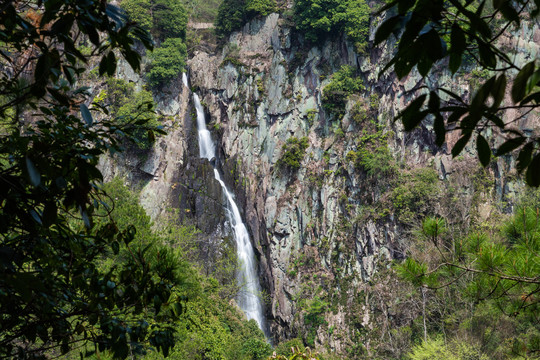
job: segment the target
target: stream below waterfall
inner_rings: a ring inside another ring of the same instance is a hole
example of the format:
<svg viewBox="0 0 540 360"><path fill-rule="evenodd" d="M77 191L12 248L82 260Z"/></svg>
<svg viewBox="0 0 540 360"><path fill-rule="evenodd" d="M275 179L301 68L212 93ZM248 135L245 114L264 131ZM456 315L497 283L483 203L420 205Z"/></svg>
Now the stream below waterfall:
<svg viewBox="0 0 540 360"><path fill-rule="evenodd" d="M214 173L215 179L219 182L226 197L226 215L232 227L237 248L238 266L237 280L241 290L237 296L237 301L240 308L246 315L248 319L254 319L268 338L268 330L264 315L261 297L261 288L257 273L256 260L254 252L247 229L241 217L240 212L233 196L222 179L217 167L217 162L211 162L214 168ZM199 98L197 94L193 92L193 102L196 110L199 147L199 154L201 158L205 158L211 161L216 158L216 147L206 126L205 114ZM182 79L185 86L188 87L187 75L184 72Z"/></svg>

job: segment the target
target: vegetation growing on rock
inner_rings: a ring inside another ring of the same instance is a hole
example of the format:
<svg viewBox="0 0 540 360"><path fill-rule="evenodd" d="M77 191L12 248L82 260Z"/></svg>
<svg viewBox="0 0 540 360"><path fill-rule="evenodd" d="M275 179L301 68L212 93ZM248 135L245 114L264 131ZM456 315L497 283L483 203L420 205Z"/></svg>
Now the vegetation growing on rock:
<svg viewBox="0 0 540 360"><path fill-rule="evenodd" d="M348 65L344 65L336 72L332 75L331 82L324 87L322 99L323 106L328 113L334 116L338 121L345 113L345 107L350 95L359 93L361 91L365 89L361 78L356 74L356 70L352 67Z"/></svg>
<svg viewBox="0 0 540 360"><path fill-rule="evenodd" d="M320 41L326 38L337 35L342 33L346 33L348 37L354 44L359 53L365 51L368 42L370 9L365 0L296 0L294 3L295 20L297 28L305 34L306 38L312 41Z"/></svg>
<svg viewBox="0 0 540 360"><path fill-rule="evenodd" d="M282 152L280 157L276 163L276 166L284 170L295 171L300 168L300 164L304 158L306 149L308 148L308 141L307 137L303 137L299 139L295 137L290 137L282 147Z"/></svg>
<svg viewBox="0 0 540 360"><path fill-rule="evenodd" d="M187 11L181 1L173 0L122 0L120 4L122 8L126 11L130 19L136 22L146 30L152 33L154 37L162 41L168 38L179 38L184 39L186 34L186 27L188 19Z"/></svg>
<svg viewBox="0 0 540 360"><path fill-rule="evenodd" d="M121 5L128 15L131 20L137 23L145 29L153 34L155 38L159 40L159 45L149 57L152 61L149 67L148 74L148 81L151 86L156 88L167 84L178 76L184 69L187 50L185 43L188 18L188 14L181 1L171 0L122 0Z"/></svg>
<svg viewBox="0 0 540 360"><path fill-rule="evenodd" d="M185 63L185 59L187 52L185 43L180 38L169 38L162 43L161 47L155 49L149 57L152 61L147 74L149 85L156 87L165 84L174 79L184 70Z"/></svg>
<svg viewBox="0 0 540 360"><path fill-rule="evenodd" d="M277 8L275 0L223 0L219 7L219 8L215 22L215 30L217 35L223 38L225 36L236 30L238 30L249 21L257 16L265 16L275 11Z"/></svg>
<svg viewBox="0 0 540 360"><path fill-rule="evenodd" d="M118 123L123 126L134 126L134 137L137 147L141 149L148 149L152 143L147 131L143 129L137 128L137 123L146 123L152 127L156 127L160 126L155 111L155 105L152 94L148 91L144 89L137 91L134 84L121 79L113 78L108 78L106 82L106 87L94 100L95 103L108 109L110 115L114 117Z"/></svg>

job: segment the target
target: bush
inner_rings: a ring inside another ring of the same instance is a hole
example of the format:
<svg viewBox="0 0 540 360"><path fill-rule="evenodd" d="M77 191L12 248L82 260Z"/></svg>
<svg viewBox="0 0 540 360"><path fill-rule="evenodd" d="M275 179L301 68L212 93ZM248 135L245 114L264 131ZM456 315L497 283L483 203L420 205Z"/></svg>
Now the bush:
<svg viewBox="0 0 540 360"><path fill-rule="evenodd" d="M346 104L348 99L351 94L359 92L365 89L361 78L357 76L354 68L345 64L337 72L333 74L331 82L323 88L323 94L322 98L323 106L329 113L339 118L341 118L345 113Z"/></svg>
<svg viewBox="0 0 540 360"><path fill-rule="evenodd" d="M123 0L120 5L127 13L128 17L131 21L135 22L146 30L151 31L153 26L152 9L152 2L149 0Z"/></svg>
<svg viewBox="0 0 540 360"><path fill-rule="evenodd" d="M312 300L308 300L303 306L306 312L304 316L304 322L308 331L308 333L305 340L307 345L313 347L315 346L315 339L318 328L322 325L326 325L327 323L324 318L324 315L328 308L328 303L321 299L316 295Z"/></svg>
<svg viewBox="0 0 540 360"><path fill-rule="evenodd" d="M294 7L296 24L298 29L304 32L307 39L313 41L321 41L328 36L332 34L339 34L345 32L349 38L355 45L358 52L364 52L369 33L369 15L370 11L369 7L364 0L297 0Z"/></svg>
<svg viewBox="0 0 540 360"><path fill-rule="evenodd" d="M405 223L411 223L419 217L432 213L440 193L440 189L438 185L438 174L434 169L428 168L422 168L411 171L411 173L403 175L400 180L401 185L397 186L392 193L392 201L399 220Z"/></svg>
<svg viewBox="0 0 540 360"><path fill-rule="evenodd" d="M130 20L136 22L145 29L153 33L153 35L162 40L173 37L185 38L187 22L188 20L187 13L181 2L176 0L123 0L120 5L127 13Z"/></svg>
<svg viewBox="0 0 540 360"><path fill-rule="evenodd" d="M257 16L265 16L276 10L276 5L275 0L224 0L220 5L215 23L215 28L216 34L220 37L224 37L228 35L233 31L238 30L246 23Z"/></svg>
<svg viewBox="0 0 540 360"><path fill-rule="evenodd" d="M177 38L185 39L188 18L187 13L181 1L175 0L155 0L153 9L154 27L160 39Z"/></svg>
<svg viewBox="0 0 540 360"><path fill-rule="evenodd" d="M280 158L276 164L280 169L286 169L292 171L298 170L300 168L300 164L303 159L305 155L305 152L308 146L308 141L307 137L303 137L299 139L295 137L290 137L282 147L282 154Z"/></svg>
<svg viewBox="0 0 540 360"><path fill-rule="evenodd" d="M488 360L488 357L484 354L476 347L472 345L464 343L459 343L445 344L441 338L429 339L414 347L407 357L409 360Z"/></svg>
<svg viewBox="0 0 540 360"><path fill-rule="evenodd" d="M129 124L136 126L137 122L144 121L148 124L144 127L140 127L134 131L134 135L137 146L141 149L146 149L150 147L151 141L148 136L147 129L157 127L160 125L154 110L155 106L151 92L146 90L136 91L134 84L121 79L109 78L106 83L106 89L93 100L97 103L104 103L102 105L108 106L111 115L116 118L117 122L122 125Z"/></svg>
<svg viewBox="0 0 540 360"><path fill-rule="evenodd" d="M149 83L152 87L158 87L166 84L175 78L184 70L185 62L185 58L187 54L186 46L180 38L171 38L164 41L161 47L154 50L154 52L150 55L151 63L147 75Z"/></svg>

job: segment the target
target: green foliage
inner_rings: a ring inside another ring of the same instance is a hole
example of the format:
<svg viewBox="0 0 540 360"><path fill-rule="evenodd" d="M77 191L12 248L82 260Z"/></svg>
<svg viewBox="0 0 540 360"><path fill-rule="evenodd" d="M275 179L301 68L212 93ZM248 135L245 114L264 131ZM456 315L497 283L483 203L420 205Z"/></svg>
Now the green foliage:
<svg viewBox="0 0 540 360"><path fill-rule="evenodd" d="M465 61L466 57L472 57L481 69L480 74L487 75L486 71L493 71L468 100L448 89L439 87L417 96L397 118L402 120L405 130L409 131L417 127L424 120L434 121L436 144L441 147L445 142L447 129L461 128L460 137L451 150L453 157L458 156L469 142L475 142L479 161L485 167L489 165L493 151L485 136L490 133L498 134L506 132L506 128L520 119L522 112L533 112L540 107L540 66L535 59L524 65L517 64L514 57L502 48L504 43L496 40L506 36L512 37L511 28L522 26L523 20L532 21L540 14L540 2L501 0L413 2L407 0L392 0L383 10L392 9L387 18L378 28L375 37L375 44L379 44L399 32L400 24L404 24L405 29L401 34L395 55L383 70L393 67L399 79L403 79L416 67L421 75L426 77L433 68L440 69L439 64L447 68L454 74L460 70L470 71ZM531 186L540 186L540 150L537 145L539 137L527 131L515 130L496 149L495 156L504 156L518 149L517 171L525 173L525 180ZM511 94L511 105L504 101L507 93ZM440 99L442 94L451 101ZM498 129L485 133L488 128Z"/></svg>
<svg viewBox="0 0 540 360"><path fill-rule="evenodd" d="M303 352L305 351L305 347L301 339L297 338L295 338L281 343L276 346L274 350L275 350L276 355L287 356L291 354L291 349L295 349L298 351Z"/></svg>
<svg viewBox="0 0 540 360"><path fill-rule="evenodd" d="M215 24L215 29L217 36L224 37L229 34L233 31L239 29L244 23L245 9L245 0L224 0L219 7L217 16Z"/></svg>
<svg viewBox="0 0 540 360"><path fill-rule="evenodd" d="M273 353L275 354L267 359L269 360L319 360L320 358L316 352L312 352L310 348L302 349L297 347L292 349L289 353L290 356Z"/></svg>
<svg viewBox="0 0 540 360"><path fill-rule="evenodd" d="M184 70L185 60L187 53L186 46L180 38L169 38L163 42L161 47L154 50L154 52L150 55L151 63L147 75L148 81L151 86L156 87L164 85L177 77Z"/></svg>
<svg viewBox="0 0 540 360"><path fill-rule="evenodd" d="M360 53L364 52L368 40L369 32L369 19L370 9L365 0L296 0L294 9L297 28L305 33L306 38L312 41L320 41L332 34L337 34L345 32L350 40L354 43L358 52Z"/></svg>
<svg viewBox="0 0 540 360"><path fill-rule="evenodd" d="M152 0L122 0L120 5L127 13L130 20L136 23L147 31L151 31L153 26L152 9Z"/></svg>
<svg viewBox="0 0 540 360"><path fill-rule="evenodd" d="M134 127L133 133L137 146L141 149L148 149L151 145L153 141L149 137L147 130L137 125L141 123L147 124L147 126L156 128L160 125L155 112L155 105L152 94L146 90L136 91L135 85L122 79L108 78L106 84L106 90L95 100L99 105L108 107L109 112L116 120L118 124L127 127Z"/></svg>
<svg viewBox="0 0 540 360"><path fill-rule="evenodd" d="M447 231L446 223L443 218L431 217L428 216L423 220L422 225L422 231L424 235L431 238L435 238L440 236Z"/></svg>
<svg viewBox="0 0 540 360"><path fill-rule="evenodd" d="M154 27L158 33L160 39L177 38L185 39L188 18L187 13L181 1L177 0L154 0L152 16L154 20Z"/></svg>
<svg viewBox="0 0 540 360"><path fill-rule="evenodd" d="M154 36L162 40L169 38L185 38L188 18L187 13L181 1L175 0L122 0L120 5L126 12L130 20L137 23L148 31L152 32Z"/></svg>
<svg viewBox="0 0 540 360"><path fill-rule="evenodd" d="M441 338L430 339L414 347L410 353L409 353L407 358L411 360L488 360L489 358L478 349L478 347L464 343L458 342L450 344L445 344Z"/></svg>
<svg viewBox="0 0 540 360"><path fill-rule="evenodd" d="M440 189L438 185L438 175L435 170L428 168L421 168L402 175L400 181L400 185L394 188L391 195L393 205L399 220L405 223L412 224L416 223L418 218L423 215L431 214L440 195Z"/></svg>
<svg viewBox="0 0 540 360"><path fill-rule="evenodd" d="M182 311L181 299L177 297L176 289L183 281L182 264L173 252L157 245L142 247L132 241L137 231L134 227L119 228L113 218L97 218L97 213L109 199L99 185L103 178L97 167L99 156L123 150L117 134L132 140L134 129L110 119L105 111L100 111L99 121L93 121L99 108L88 108L88 88L75 88L91 56L82 54L75 45L75 37L87 39L91 51L85 52L100 59L98 74L115 74L117 61L115 53L120 53L136 71L140 66L140 55L132 48L135 39L151 49L150 36L140 28L128 23L119 9L102 1L70 1L35 3L8 1L3 3L0 15L4 75L0 79L0 93L6 96L0 104L0 122L13 124L0 137L0 249L0 357L11 358L43 357L47 349L59 356L74 347L86 346L110 351L120 359L151 345L166 355L174 343L172 324ZM102 266L102 259L109 256L116 259L113 267ZM123 248L129 249L130 257L120 255ZM31 53L26 62L19 60Z"/></svg>
<svg viewBox="0 0 540 360"><path fill-rule="evenodd" d="M152 230L153 225L143 208L139 205L137 194L129 190L118 177L103 186L110 199L114 199L114 207L102 208L97 213L103 220L109 214L114 220L116 225L121 229L135 226L137 231L129 248L120 245L118 255L104 258L98 267L108 271L114 271L115 264L121 262L123 258L130 258L133 245L155 249L149 252L149 263L153 264L159 258L162 263L166 257L167 262L178 267L177 275L182 281L175 289L176 296L181 300L181 311L173 323L169 324L175 331L176 346L169 353L170 358L191 359L210 359L255 360L264 359L271 354L271 348L255 321L245 321L244 316L238 309L228 303L228 297L223 297L223 286L211 277L206 277L196 271L198 259L190 249L191 245L200 241L198 232L191 227L167 222L160 222L159 233ZM148 360L164 358L153 350L141 357ZM171 271L170 267L161 266L158 271ZM166 302L162 302L161 307L169 306ZM230 277L235 278L233 273Z"/></svg>
<svg viewBox="0 0 540 360"><path fill-rule="evenodd" d="M202 22L213 23L216 19L219 6L222 1L220 0L183 0L185 6L189 13L189 18L194 22Z"/></svg>
<svg viewBox="0 0 540 360"><path fill-rule="evenodd" d="M376 130L369 130L373 127L377 127L374 121L370 121L362 131L359 140L357 151L349 151L346 156L346 160L353 163L357 169L366 171L369 176L378 181L380 185L384 184L389 184L397 175L397 166L394 158L390 151L387 139L390 133L383 133L382 129ZM359 112L353 112L353 116L359 121L364 121L366 114ZM361 120L358 117L362 116Z"/></svg>
<svg viewBox="0 0 540 360"><path fill-rule="evenodd" d="M304 323L306 327L307 331L305 341L308 346L314 347L316 334L319 326L327 324L324 318L324 314L325 314L328 308L329 304L317 296L312 299L307 299L303 300L300 304L301 308L305 311L304 316Z"/></svg>
<svg viewBox="0 0 540 360"><path fill-rule="evenodd" d="M361 78L357 76L354 68L345 64L337 72L333 74L331 82L324 87L322 99L324 109L339 119L345 114L345 109L347 101L350 95L357 93L365 89Z"/></svg>
<svg viewBox="0 0 540 360"><path fill-rule="evenodd" d="M472 233L452 243L444 240L444 232L436 231L432 228L426 231L431 237L430 244L424 244L424 248L433 247L439 255L421 259L408 259L397 269L402 277L410 281L416 286L425 286L460 295L444 299L447 305L458 308L464 304L471 304L470 313L457 312L458 316L468 316L458 323L458 331L474 334L476 341L481 341L483 351L498 358L507 357L531 356L540 350L540 323L536 315L539 311L540 301L535 295L540 290L538 253L540 246L540 221L536 208L522 208L517 210L515 215L503 224L498 236L481 233ZM448 348L456 358L460 359L473 351L465 346L460 350L463 355ZM437 219L427 219L424 226L425 232L427 223L433 225ZM473 358L482 358L480 352Z"/></svg>
<svg viewBox="0 0 540 360"><path fill-rule="evenodd" d="M305 153L308 146L308 141L307 137L303 137L299 139L295 137L290 137L282 147L282 153L280 157L276 163L276 166L281 169L285 169L291 171L295 171L299 169L301 161L304 159Z"/></svg>
<svg viewBox="0 0 540 360"><path fill-rule="evenodd" d="M248 18L252 18L256 16L266 16L275 11L276 11L276 5L275 0L246 0L245 6L245 10L247 14Z"/></svg>
<svg viewBox="0 0 540 360"><path fill-rule="evenodd" d="M275 0L224 0L219 7L215 23L215 30L217 35L222 38L228 35L233 31L238 30L246 23L257 16L265 16L273 12L277 9Z"/></svg>

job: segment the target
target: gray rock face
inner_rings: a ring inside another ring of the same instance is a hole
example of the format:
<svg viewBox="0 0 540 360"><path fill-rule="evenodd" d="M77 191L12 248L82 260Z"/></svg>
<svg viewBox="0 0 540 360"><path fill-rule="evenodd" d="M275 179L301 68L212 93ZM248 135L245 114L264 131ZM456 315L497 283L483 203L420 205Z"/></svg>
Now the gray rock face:
<svg viewBox="0 0 540 360"><path fill-rule="evenodd" d="M435 147L430 125L405 134L400 123L394 123L392 119L418 93L413 90L422 84L443 86L465 96L472 94L472 76L451 77L448 73L435 73L424 80L415 72L399 82L391 72L378 78L379 72L388 61L394 44L390 43L367 55L357 55L352 45L342 38L310 49L287 28L276 13L262 19L256 19L230 37L229 42L218 55L197 51L188 62L191 84L198 92L209 115L209 127L218 141L218 152L225 182L235 194L258 256L262 284L269 294L267 313L276 341L283 340L303 333L302 317L305 312L297 300L317 296L320 287L342 299L336 310L325 315L325 321L336 330L333 335L318 328L314 344L344 353L355 330L349 320L353 311L359 312L361 327L370 328L374 319L365 300L355 298L362 287L389 259L402 258L408 235L393 213L373 205L386 202L384 178L375 180L348 158L350 154L360 152L363 145L361 138L371 121L385 138L389 152L402 166L399 170L431 167L436 170L441 182L452 184L466 194L473 188L468 174L475 172L474 150L467 148L461 159L453 160L447 149L457 141L459 133L450 133L443 148ZM140 201L154 220L167 216L169 208L179 209L179 218L195 222L210 239L226 236L221 189L215 181L208 161L199 159L195 127L192 121L189 92L177 82L156 97L160 112L167 117L166 126L169 134L159 139L144 159L131 154L120 159L105 158L100 161L106 179L121 175L131 182L143 184ZM361 71L366 91L351 98L347 105L347 112L341 120L332 119L322 107L321 96L331 74L343 65L353 66ZM485 195L478 212L480 218L489 218L493 200L512 196L521 187L520 183L505 176L513 165L511 160L498 160L491 169L495 185L494 193ZM308 138L308 147L299 171L290 174L280 170L276 165L286 141L292 136ZM540 34L538 25L520 28L516 37L503 39L509 48L514 48L519 62L531 61L527 54L539 54ZM373 114L360 124L352 117L352 108L358 101L373 106ZM521 121L521 128L538 128L540 119L530 116ZM468 222L471 199L464 199L462 217ZM120 73L139 84L141 79L120 67ZM361 307L352 306L359 301L363 302Z"/></svg>
<svg viewBox="0 0 540 360"><path fill-rule="evenodd" d="M147 151L143 151L132 149L113 157L104 157L100 159L100 167L106 182L117 176L124 178L126 182L140 189L140 202L150 216L157 224L163 219L169 219L193 223L202 230L203 236L218 239L228 235L228 231L224 231L225 213L222 204L223 195L219 183L215 180L212 167L209 162L198 158L198 148L196 128L191 117L190 91L177 81L161 92L156 99L158 105L157 110L164 120L163 125L168 134L157 138L153 148ZM133 73L131 81L138 82L137 74ZM173 209L179 210L176 215L171 214ZM123 74L122 66L119 74Z"/></svg>
<svg viewBox="0 0 540 360"><path fill-rule="evenodd" d="M359 149L358 128L348 112L340 123L331 120L322 108L321 94L331 72L343 65L357 66L364 75L366 90L364 101L370 102L369 93L375 93L379 95L375 121L387 136L389 149L395 158L410 167L434 166L441 180L459 179L459 171L444 146L441 150L435 146L429 126L408 134L403 133L400 123L393 123L392 119L410 100L414 93L403 96L403 91L413 90L424 82L416 72L399 82L392 73L378 79L377 75L389 58L392 44L366 56L357 55L352 46L343 39L306 50L300 39L292 38L289 28L280 25L279 15L273 14L264 19L255 20L233 35L221 54L213 55L199 52L188 62L194 86L199 88L212 119L221 136L220 147L226 182L233 186L241 204L260 257L260 270L263 283L270 293L271 304L267 310L276 339L287 338L299 332L298 317L300 310L294 299L302 293L300 275L296 272L294 260L312 246L317 249L316 261L321 274L326 277L351 277L353 287L370 279L380 263L403 255L400 250L407 236L392 215L379 219L363 215L366 198L378 200L382 190L366 180L366 174L350 165L346 158L348 153ZM301 167L294 176L285 176L275 167L283 145L290 136L309 138L309 146ZM437 73L424 80L427 84L445 86L460 94L471 94L470 75L454 78L446 73ZM523 30L525 42L518 41L518 53L530 54L532 47L538 49L539 30L536 24L532 30ZM320 333L317 340L337 350L343 349L344 343ZM500 197L516 189L517 183L505 185L499 174L497 181ZM339 311L326 320L345 328L346 311ZM468 159L474 157L474 151L467 150L464 156ZM457 141L450 135L448 144ZM349 111L354 103L353 98L348 105ZM345 134L334 131L339 126ZM539 122L529 117L526 121Z"/></svg>

